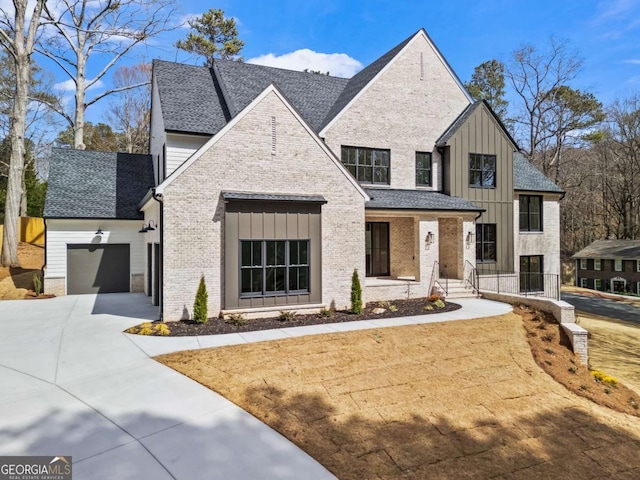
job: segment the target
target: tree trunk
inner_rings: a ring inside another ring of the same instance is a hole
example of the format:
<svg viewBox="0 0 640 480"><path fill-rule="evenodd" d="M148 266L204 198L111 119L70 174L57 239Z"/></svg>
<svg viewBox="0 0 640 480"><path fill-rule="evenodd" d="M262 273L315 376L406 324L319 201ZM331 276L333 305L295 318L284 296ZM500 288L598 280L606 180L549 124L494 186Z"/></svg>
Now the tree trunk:
<svg viewBox="0 0 640 480"><path fill-rule="evenodd" d="M85 150L84 137L85 112L86 108L85 103L86 93L85 89L86 67L86 60L82 53L78 53L77 74L75 98L74 138L74 148L81 150ZM84 48L84 38L81 33L79 36L81 47L78 52L82 52L81 48Z"/></svg>
<svg viewBox="0 0 640 480"><path fill-rule="evenodd" d="M24 217L28 216L28 203L26 183L26 164L23 168L22 183L22 191L20 207L20 217Z"/></svg>
<svg viewBox="0 0 640 480"><path fill-rule="evenodd" d="M30 56L24 52L24 41L18 37L20 25L16 25L16 48L17 52L15 60L16 81L15 98L11 116L10 138L11 144L11 155L6 198L4 231L2 245L1 262L3 266L19 267L18 250L20 205L22 196L23 174L25 157L24 146L24 140L26 125L26 115L28 100L28 86L30 82Z"/></svg>

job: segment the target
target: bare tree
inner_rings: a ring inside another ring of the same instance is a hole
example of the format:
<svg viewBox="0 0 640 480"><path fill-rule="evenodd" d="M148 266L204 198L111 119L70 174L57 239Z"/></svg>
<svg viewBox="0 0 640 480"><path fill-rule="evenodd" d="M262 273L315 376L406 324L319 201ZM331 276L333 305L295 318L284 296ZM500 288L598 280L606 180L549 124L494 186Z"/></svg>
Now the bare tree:
<svg viewBox="0 0 640 480"><path fill-rule="evenodd" d="M136 46L154 36L171 28L170 23L173 12L170 0L62 0L55 5L63 8L56 10L47 5L44 10L44 15L49 25L48 30L39 43L37 51L54 61L75 84L74 110L73 114L68 114L58 105L50 105L65 118L74 131L74 148L84 149L84 126L86 109L101 99L111 94L140 86L145 83L109 88L87 100L87 90L93 86L97 86L101 80L119 60ZM99 62L104 62L105 54L109 60L98 68L98 73L91 78L86 78L91 58L97 57Z"/></svg>
<svg viewBox="0 0 640 480"><path fill-rule="evenodd" d="M575 78L582 66L582 60L569 46L567 42L559 41L552 38L549 46L549 50L541 52L538 48L532 45L526 45L513 53L511 62L507 66L505 73L516 95L520 110L515 117L515 124L520 134L525 152L530 159L534 159L536 152L555 134L546 128L545 121L554 105L554 99L558 92L559 87L567 85Z"/></svg>
<svg viewBox="0 0 640 480"><path fill-rule="evenodd" d="M150 108L151 98L151 64L140 64L130 67L126 66L118 67L113 76L113 83L116 88L124 87L130 85L144 85L134 89L123 90L117 94L115 101L110 102L107 118L118 134L119 140L118 144L120 150L130 153L148 153L149 141Z"/></svg>
<svg viewBox="0 0 640 480"><path fill-rule="evenodd" d="M0 10L0 42L13 60L16 80L10 123L10 133L11 151L5 210L5 222L0 261L4 266L19 267L18 250L18 228L23 179L23 173L25 158L25 137L29 89L31 78L32 55L35 45L36 34L41 24L41 17L45 0L36 0L31 13L31 18L27 20L28 0L13 0L14 9L13 16L4 10Z"/></svg>

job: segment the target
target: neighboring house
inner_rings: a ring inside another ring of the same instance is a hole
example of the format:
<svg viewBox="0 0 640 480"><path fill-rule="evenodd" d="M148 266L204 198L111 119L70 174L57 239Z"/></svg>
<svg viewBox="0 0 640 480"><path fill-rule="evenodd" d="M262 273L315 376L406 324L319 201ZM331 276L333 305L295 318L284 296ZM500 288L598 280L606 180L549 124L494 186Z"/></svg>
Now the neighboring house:
<svg viewBox="0 0 640 480"><path fill-rule="evenodd" d="M631 293L640 294L640 240L597 240L571 257L576 261L576 286L603 291L609 291L619 293Z"/></svg>
<svg viewBox="0 0 640 480"><path fill-rule="evenodd" d="M153 62L150 156L152 182L138 191L138 206L145 219L127 227L126 220L113 220L128 231L130 291L142 287L160 308L166 321L189 317L200 277L207 282L210 314L239 310L253 314L349 306L352 270L361 272L365 302L427 295L437 279L462 280L477 266L483 271L559 275L559 200L562 192L517 153L518 147L486 102L473 102L460 81L424 30L420 30L350 79L273 68L217 59L212 69L161 61ZM67 249L68 261L74 248L96 249L87 238L102 246L125 241L112 236L112 224L97 215L92 223L83 223L85 237L50 237L58 252ZM72 266L64 270L60 262L58 270L45 272L45 286L55 294L70 293ZM53 164L48 204L79 185ZM66 232L68 220L47 218L48 230ZM90 152L76 152L71 155L87 155L84 167L73 167L89 176L93 170ZM64 151L56 151L53 163L64 163ZM88 263L87 271L102 272ZM99 226L105 233L95 237Z"/></svg>

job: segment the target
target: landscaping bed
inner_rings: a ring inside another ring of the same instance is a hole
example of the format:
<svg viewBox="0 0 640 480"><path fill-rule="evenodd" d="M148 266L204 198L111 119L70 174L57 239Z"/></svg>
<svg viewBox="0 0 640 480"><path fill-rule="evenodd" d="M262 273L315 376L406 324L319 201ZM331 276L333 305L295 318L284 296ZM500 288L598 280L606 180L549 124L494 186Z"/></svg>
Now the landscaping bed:
<svg viewBox="0 0 640 480"><path fill-rule="evenodd" d="M624 413L640 416L640 395L622 384L617 379L597 370L591 370L588 366L581 364L573 352L568 338L560 326L551 314L537 311L525 306L516 306L513 312L522 316L524 325L533 356L537 364L553 378L573 393L587 398L596 403Z"/></svg>
<svg viewBox="0 0 640 480"><path fill-rule="evenodd" d="M363 320L433 314L457 310L462 307L458 304L441 301L443 306L438 307L435 301L430 301L426 298L415 298L417 299L397 300L390 302L370 302L363 310L361 314L355 314L348 311L324 310L322 314L296 314L292 317L284 314L280 317L249 319L243 319L239 317L232 319L212 318L206 323L200 324L190 320L167 323L170 331L169 336L195 336L234 333L302 326L347 322ZM165 333L161 333L156 329L146 329L143 334L154 335L168 335ZM140 333L140 326L130 328L126 333Z"/></svg>

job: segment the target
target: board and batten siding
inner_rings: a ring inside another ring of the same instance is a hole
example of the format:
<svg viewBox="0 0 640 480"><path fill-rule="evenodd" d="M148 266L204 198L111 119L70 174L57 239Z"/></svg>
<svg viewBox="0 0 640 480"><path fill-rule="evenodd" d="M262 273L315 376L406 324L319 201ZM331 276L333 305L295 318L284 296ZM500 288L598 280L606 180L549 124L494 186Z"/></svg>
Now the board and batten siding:
<svg viewBox="0 0 640 480"><path fill-rule="evenodd" d="M101 220L93 219L89 220L71 219L46 219L46 226L47 235L46 242L46 264L44 280L46 287L47 279L63 279L66 285L67 269L67 244L130 244L130 272L131 276L143 274L145 265L144 254L144 236L138 232L143 224L143 220ZM95 235L98 228L102 229L103 235Z"/></svg>
<svg viewBox="0 0 640 480"><path fill-rule="evenodd" d="M209 140L210 136L200 136L176 134L166 133L166 176L170 175L186 160Z"/></svg>
<svg viewBox="0 0 640 480"><path fill-rule="evenodd" d="M447 143L448 147L445 152L445 165L444 192L450 195L464 198L485 209L476 223L496 224L497 234L497 261L493 263L478 263L478 268L495 270L512 271L514 264L514 207L513 203L514 187L513 176L514 172L513 155L516 147L497 122L485 105L481 105L457 130L453 137ZM469 157L470 153L496 155L496 188L478 188L469 185Z"/></svg>

